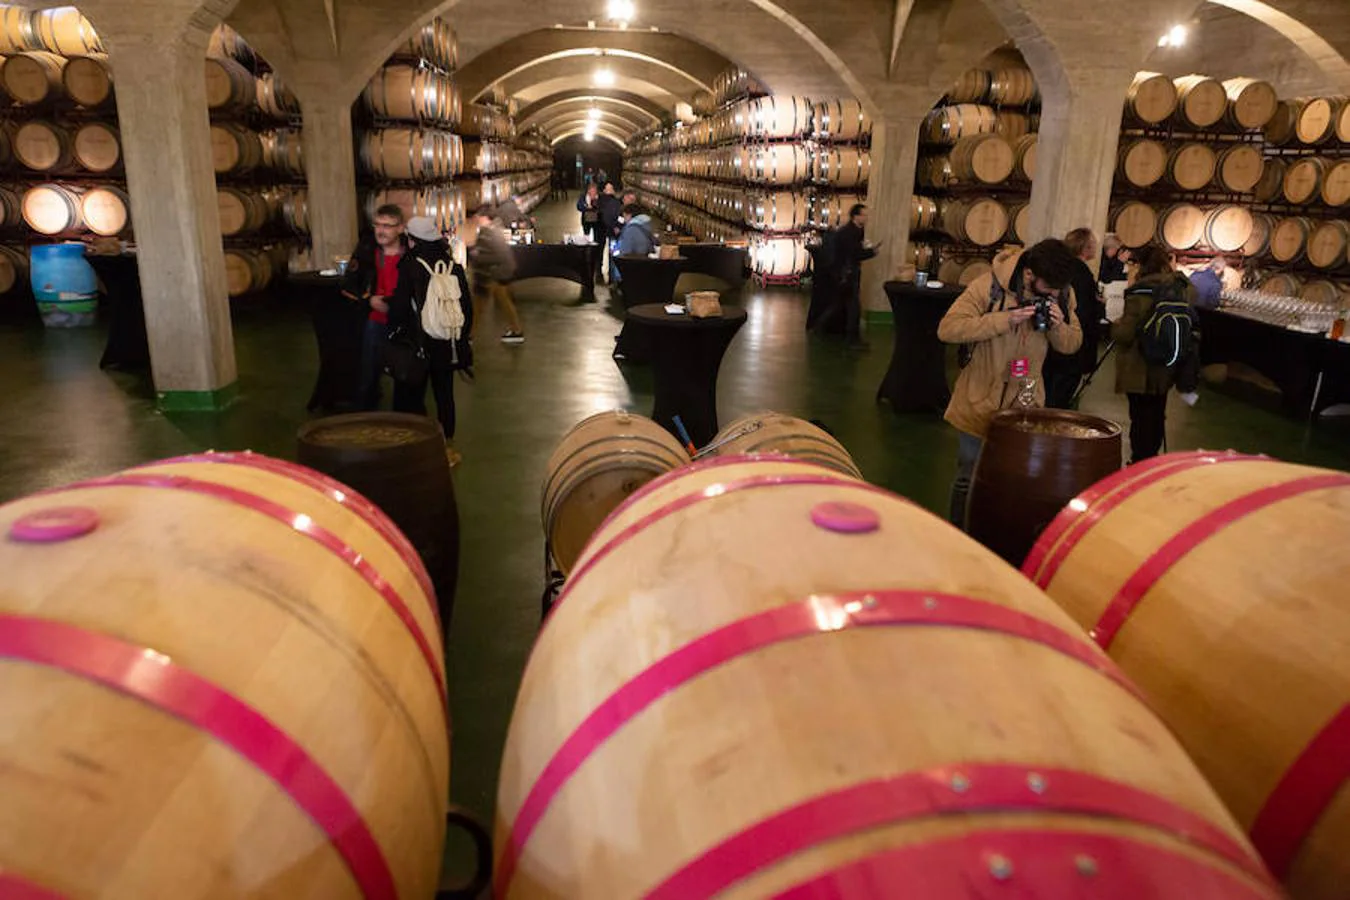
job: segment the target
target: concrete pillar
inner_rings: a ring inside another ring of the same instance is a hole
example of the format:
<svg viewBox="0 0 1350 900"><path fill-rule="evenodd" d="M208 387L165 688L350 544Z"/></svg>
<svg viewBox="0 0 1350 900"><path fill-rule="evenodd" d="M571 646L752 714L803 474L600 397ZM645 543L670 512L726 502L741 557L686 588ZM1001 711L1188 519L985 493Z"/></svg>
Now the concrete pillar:
<svg viewBox="0 0 1350 900"><path fill-rule="evenodd" d="M350 254L357 240L358 218L355 165L350 103L336 102L319 91L307 91L301 95L303 122L302 142L307 184L307 209L312 245L312 257L315 265L322 268L330 264L334 256Z"/></svg>
<svg viewBox="0 0 1350 900"><path fill-rule="evenodd" d="M203 60L209 29L177 21L136 33L120 32L114 19L95 23L108 48L117 88L116 97L155 387L161 409L209 411L225 407L237 396L236 367L210 143Z"/></svg>
<svg viewBox="0 0 1350 900"><path fill-rule="evenodd" d="M871 171L867 199L870 214L867 235L868 240L880 245L877 257L863 266L862 301L864 312L876 310L889 312L890 307L883 288L885 282L894 278L898 268L907 260L914 180L919 156L919 135L927 110L910 105L889 115L874 120L871 150Z"/></svg>
<svg viewBox="0 0 1350 900"><path fill-rule="evenodd" d="M1106 231L1110 197L1115 170L1123 107L1134 72L1097 70L1069 74L1067 84L1044 88L1036 168L1030 200L1029 243L1048 237L1061 237L1076 227L1090 227L1099 235Z"/></svg>

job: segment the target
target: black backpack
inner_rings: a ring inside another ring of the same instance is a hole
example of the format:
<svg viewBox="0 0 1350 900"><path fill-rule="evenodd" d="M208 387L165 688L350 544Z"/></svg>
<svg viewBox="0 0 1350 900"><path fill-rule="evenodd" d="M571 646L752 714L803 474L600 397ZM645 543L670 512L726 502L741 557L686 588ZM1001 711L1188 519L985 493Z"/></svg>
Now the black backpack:
<svg viewBox="0 0 1350 900"><path fill-rule="evenodd" d="M1149 314L1137 327L1136 338L1142 355L1149 364L1173 368L1182 362L1190 352L1194 342L1193 325L1187 293L1188 282L1178 277L1156 286L1129 289L1128 294L1152 294L1153 305Z"/></svg>

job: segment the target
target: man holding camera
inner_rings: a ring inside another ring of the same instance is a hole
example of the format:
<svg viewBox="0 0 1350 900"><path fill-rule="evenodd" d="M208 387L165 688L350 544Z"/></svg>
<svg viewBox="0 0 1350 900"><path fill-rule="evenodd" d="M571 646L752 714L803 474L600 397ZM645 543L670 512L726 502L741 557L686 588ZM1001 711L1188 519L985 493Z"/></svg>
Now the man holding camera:
<svg viewBox="0 0 1350 900"><path fill-rule="evenodd" d="M1075 304L1071 285L1075 256L1062 240L1044 240L1025 252L1020 248L1005 249L994 259L992 272L973 281L949 309L938 328L938 337L946 343L963 344L962 367L944 418L959 431L958 469L951 496L950 521L964 530L971 479L989 422L997 411L1018 405L1043 407L1045 395L1041 372L1049 347L1064 355L1076 352L1082 345L1082 331L1074 313Z"/></svg>

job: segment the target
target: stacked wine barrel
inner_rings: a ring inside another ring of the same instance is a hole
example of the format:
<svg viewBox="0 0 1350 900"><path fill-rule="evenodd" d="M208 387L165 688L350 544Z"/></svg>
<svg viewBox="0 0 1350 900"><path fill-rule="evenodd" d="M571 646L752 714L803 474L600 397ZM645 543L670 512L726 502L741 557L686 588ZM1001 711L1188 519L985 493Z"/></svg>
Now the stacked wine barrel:
<svg viewBox="0 0 1350 900"><path fill-rule="evenodd" d="M981 66L965 71L926 119L920 137L922 155L917 168L910 227L916 239L910 245L911 262L924 271L935 273L945 282L964 284L989 271L989 261L1000 244L1026 242L1030 192L1035 173L1039 121L1037 84L1018 51L1002 49L988 57Z"/></svg>

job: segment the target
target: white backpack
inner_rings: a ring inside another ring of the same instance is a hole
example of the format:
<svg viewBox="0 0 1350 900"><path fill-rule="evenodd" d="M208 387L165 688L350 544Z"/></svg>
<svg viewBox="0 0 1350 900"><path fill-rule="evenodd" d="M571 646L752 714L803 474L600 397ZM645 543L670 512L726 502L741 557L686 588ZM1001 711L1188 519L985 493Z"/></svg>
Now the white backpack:
<svg viewBox="0 0 1350 900"><path fill-rule="evenodd" d="M437 260L434 269L420 258L419 263L425 268L431 277L420 314L422 329L431 338L442 340L459 340L466 320L460 303L461 293L459 281L445 260Z"/></svg>

